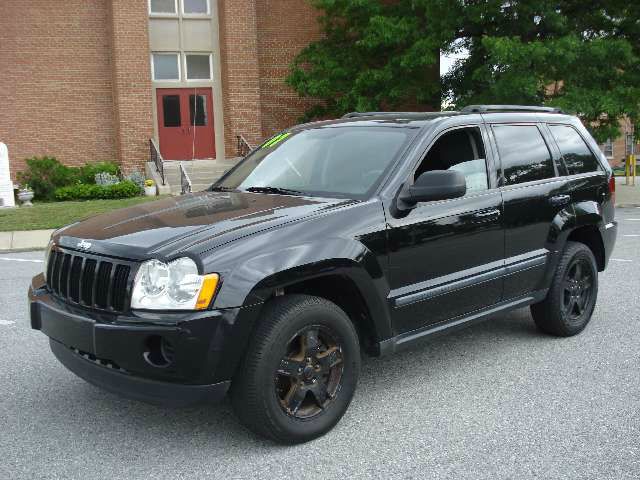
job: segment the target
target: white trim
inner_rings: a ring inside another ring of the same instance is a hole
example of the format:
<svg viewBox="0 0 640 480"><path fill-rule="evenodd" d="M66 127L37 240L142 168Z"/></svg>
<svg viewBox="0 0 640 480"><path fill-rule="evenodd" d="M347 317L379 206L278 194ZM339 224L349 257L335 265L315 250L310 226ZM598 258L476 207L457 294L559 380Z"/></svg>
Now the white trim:
<svg viewBox="0 0 640 480"><path fill-rule="evenodd" d="M184 0L180 0L181 8L181 12L183 17L187 18L194 17L198 18L211 16L211 11L210 0L205 0L207 9L206 13L199 13L195 12L193 13L189 13L185 12L185 4Z"/></svg>
<svg viewBox="0 0 640 480"><path fill-rule="evenodd" d="M180 52L159 52L151 52L150 56L151 58L151 66L152 80L155 82L180 82L182 77L182 72L180 58ZM156 79L155 76L154 55L174 55L176 58L177 67L178 71L178 78L166 79Z"/></svg>
<svg viewBox="0 0 640 480"><path fill-rule="evenodd" d="M190 82L194 82L213 81L213 62L212 53L202 52L183 52L183 57L185 77L185 81ZM194 56L209 56L209 78L190 79L189 76L187 61L187 55Z"/></svg>
<svg viewBox="0 0 640 480"><path fill-rule="evenodd" d="M174 17L178 16L179 12L178 4L178 0L174 0L174 12L152 12L151 7L151 1L153 0L148 0L148 13L150 17Z"/></svg>

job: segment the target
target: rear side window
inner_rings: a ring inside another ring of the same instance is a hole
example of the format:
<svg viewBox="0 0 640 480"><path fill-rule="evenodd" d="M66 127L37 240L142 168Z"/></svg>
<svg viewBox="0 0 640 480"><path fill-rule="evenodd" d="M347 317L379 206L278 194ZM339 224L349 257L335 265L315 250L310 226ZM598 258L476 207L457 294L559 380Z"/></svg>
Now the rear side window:
<svg viewBox="0 0 640 480"><path fill-rule="evenodd" d="M599 171L600 169L599 163L577 131L573 127L566 125L548 125L556 141L561 152L566 166L570 175Z"/></svg>
<svg viewBox="0 0 640 480"><path fill-rule="evenodd" d="M538 128L534 125L494 125L493 130L502 164L503 174L507 185L551 178L555 176L554 166L550 152Z"/></svg>

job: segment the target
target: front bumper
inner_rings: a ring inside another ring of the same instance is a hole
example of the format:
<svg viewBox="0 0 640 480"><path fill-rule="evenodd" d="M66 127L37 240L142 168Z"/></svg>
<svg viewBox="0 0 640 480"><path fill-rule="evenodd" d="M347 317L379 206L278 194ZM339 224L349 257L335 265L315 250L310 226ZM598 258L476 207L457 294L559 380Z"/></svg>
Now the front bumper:
<svg viewBox="0 0 640 480"><path fill-rule="evenodd" d="M100 360L93 360L89 354L80 354L50 337L50 347L57 359L68 369L81 378L94 385L122 396L154 404L179 407L205 402L218 402L225 396L231 382L226 381L208 385L188 385L157 381L127 374L114 369L110 366L102 365Z"/></svg>
<svg viewBox="0 0 640 480"><path fill-rule="evenodd" d="M61 363L78 376L91 383L127 397L158 404L181 406L206 401L220 400L226 394L238 357L238 349L232 348L239 309L215 310L202 312L125 315L101 313L68 304L51 295L46 289L41 275L34 278L29 293L31 326L49 337L52 351ZM162 352L162 361L157 360ZM160 343L163 349L158 351Z"/></svg>

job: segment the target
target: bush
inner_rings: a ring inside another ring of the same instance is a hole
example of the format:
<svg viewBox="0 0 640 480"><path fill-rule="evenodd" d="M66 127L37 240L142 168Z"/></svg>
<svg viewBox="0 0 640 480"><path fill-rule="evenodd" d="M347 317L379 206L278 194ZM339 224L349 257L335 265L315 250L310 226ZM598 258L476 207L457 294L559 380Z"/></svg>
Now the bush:
<svg viewBox="0 0 640 480"><path fill-rule="evenodd" d="M80 184L59 188L55 191L55 199L59 201L100 199L114 199L134 197L143 193L138 185L130 181L124 181L111 185Z"/></svg>
<svg viewBox="0 0 640 480"><path fill-rule="evenodd" d="M77 168L68 167L63 165L54 157L42 156L44 157L33 157L26 160L27 170L17 173L17 179L22 184L27 184L34 190L34 198L37 200L54 200L54 191L58 188L70 185L78 181L79 176Z"/></svg>
<svg viewBox="0 0 640 480"><path fill-rule="evenodd" d="M125 177L125 181L126 180L130 181L136 184L142 189L144 188L145 184L145 176L141 173L137 171L133 171L133 172Z"/></svg>
<svg viewBox="0 0 640 480"><path fill-rule="evenodd" d="M113 162L103 161L104 162L88 163L79 168L79 183L87 184L91 184L95 183L95 178L97 174L104 173L119 177L120 173L119 165Z"/></svg>
<svg viewBox="0 0 640 480"><path fill-rule="evenodd" d="M106 172L100 172L95 175L95 184L104 186L109 185L113 185L119 183L120 181L119 177Z"/></svg>

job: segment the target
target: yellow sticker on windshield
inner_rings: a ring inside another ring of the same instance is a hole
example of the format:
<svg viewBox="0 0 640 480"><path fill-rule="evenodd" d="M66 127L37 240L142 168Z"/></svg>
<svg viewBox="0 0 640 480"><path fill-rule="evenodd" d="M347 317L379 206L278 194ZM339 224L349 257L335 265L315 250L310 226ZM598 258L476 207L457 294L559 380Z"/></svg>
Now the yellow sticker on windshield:
<svg viewBox="0 0 640 480"><path fill-rule="evenodd" d="M291 135L291 132L287 132L282 134L277 135L265 143L262 147L263 148L268 148L272 147L277 144Z"/></svg>

